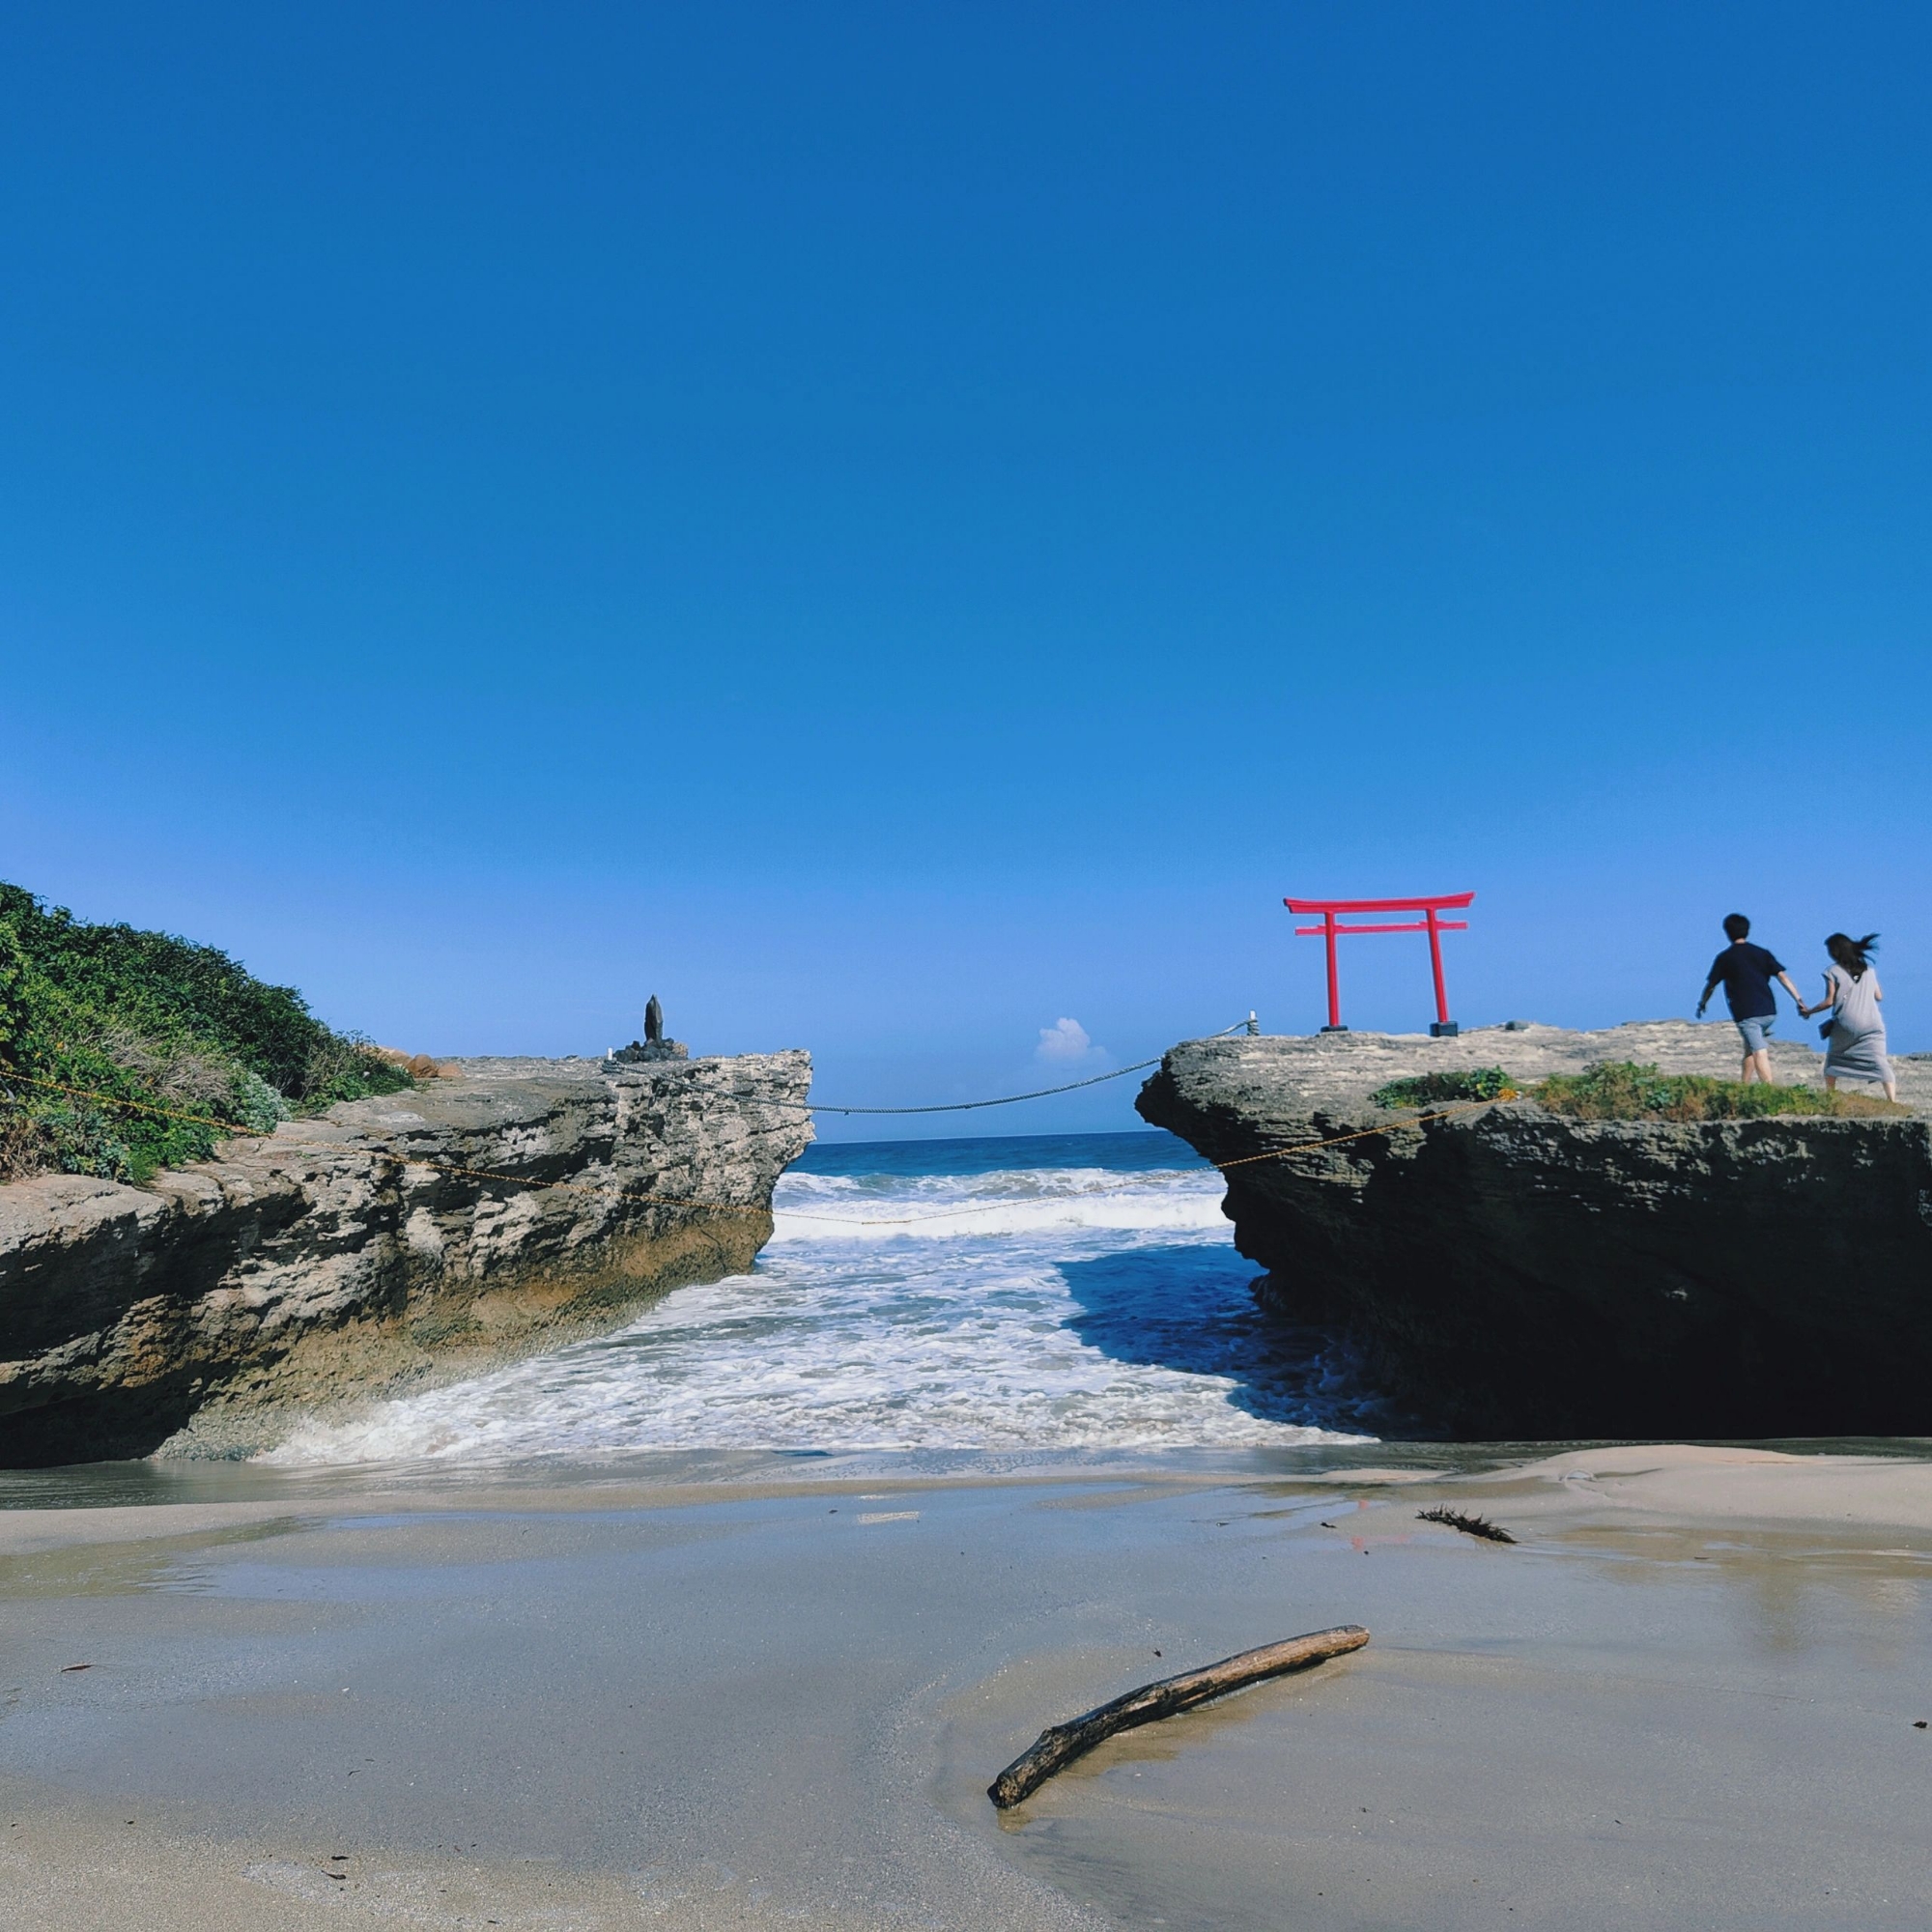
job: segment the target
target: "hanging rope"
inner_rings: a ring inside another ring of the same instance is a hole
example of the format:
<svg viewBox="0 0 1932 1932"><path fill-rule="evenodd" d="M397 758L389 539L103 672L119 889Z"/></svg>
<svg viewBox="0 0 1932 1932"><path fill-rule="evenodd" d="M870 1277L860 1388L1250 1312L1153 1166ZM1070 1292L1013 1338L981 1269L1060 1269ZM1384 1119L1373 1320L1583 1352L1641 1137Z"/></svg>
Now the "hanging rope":
<svg viewBox="0 0 1932 1932"><path fill-rule="evenodd" d="M1162 1064L1164 1054L1098 1075L1047 1089L980 1100L897 1107L883 1107L750 1099L751 1104L815 1113L830 1113L844 1116L906 1116L980 1110L1061 1094L1103 1084ZM1222 1038L1253 1024L1251 1016L1206 1037Z"/></svg>

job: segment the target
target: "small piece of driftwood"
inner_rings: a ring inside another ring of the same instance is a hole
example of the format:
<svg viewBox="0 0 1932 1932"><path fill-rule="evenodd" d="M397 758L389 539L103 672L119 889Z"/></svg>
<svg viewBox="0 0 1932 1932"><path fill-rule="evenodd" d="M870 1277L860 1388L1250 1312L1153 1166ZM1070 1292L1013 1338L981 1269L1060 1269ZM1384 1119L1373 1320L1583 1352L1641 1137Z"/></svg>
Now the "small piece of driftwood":
<svg viewBox="0 0 1932 1932"><path fill-rule="evenodd" d="M1472 1516L1442 1507L1436 1507L1418 1512L1418 1520L1440 1523L1476 1538L1505 1544L1514 1544L1518 1541L1510 1532L1479 1516Z"/></svg>
<svg viewBox="0 0 1932 1932"><path fill-rule="evenodd" d="M1180 1713L1248 1685L1304 1668L1364 1646L1370 1639L1369 1630L1352 1624L1309 1634L1240 1653L1207 1666L1142 1686L1064 1724L1048 1727L1029 1750L1005 1769L987 1789L993 1804L1004 1810L1019 1804L1047 1779L1111 1735Z"/></svg>

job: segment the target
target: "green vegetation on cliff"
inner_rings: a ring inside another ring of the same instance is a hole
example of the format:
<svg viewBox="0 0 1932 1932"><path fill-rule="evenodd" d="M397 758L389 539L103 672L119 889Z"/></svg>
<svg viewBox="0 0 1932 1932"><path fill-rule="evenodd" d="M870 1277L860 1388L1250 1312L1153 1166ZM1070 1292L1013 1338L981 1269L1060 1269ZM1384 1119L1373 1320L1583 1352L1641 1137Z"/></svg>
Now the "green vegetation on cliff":
<svg viewBox="0 0 1932 1932"><path fill-rule="evenodd" d="M1656 1066L1620 1062L1599 1064L1576 1075L1554 1075L1526 1090L1530 1097L1551 1110L1579 1120L1685 1122L1740 1120L1797 1115L1846 1118L1907 1117L1910 1108L1858 1093L1830 1093L1801 1085L1741 1083L1701 1075L1661 1073Z"/></svg>
<svg viewBox="0 0 1932 1932"><path fill-rule="evenodd" d="M225 1132L263 1132L294 1114L413 1085L411 1074L385 1061L364 1040L327 1028L294 989L265 984L218 950L162 933L82 922L15 886L0 883L0 1180L49 1169L140 1181L159 1167L208 1157ZM63 1088L112 1097L91 1100Z"/></svg>
<svg viewBox="0 0 1932 1932"><path fill-rule="evenodd" d="M1445 1103L1507 1100L1521 1095L1558 1113L1579 1120L1675 1122L1738 1120L1798 1115L1837 1118L1904 1117L1910 1108L1858 1093L1831 1093L1801 1085L1741 1083L1704 1075L1662 1073L1657 1066L1616 1062L1597 1064L1577 1074L1555 1075L1534 1084L1517 1081L1498 1066L1436 1071L1389 1083L1371 1096L1377 1105L1387 1108L1424 1107Z"/></svg>
<svg viewBox="0 0 1932 1932"><path fill-rule="evenodd" d="M1417 1107L1448 1102L1492 1101L1513 1096L1519 1087L1502 1068L1491 1067L1439 1071L1400 1079L1383 1086L1371 1096L1375 1104L1385 1108Z"/></svg>

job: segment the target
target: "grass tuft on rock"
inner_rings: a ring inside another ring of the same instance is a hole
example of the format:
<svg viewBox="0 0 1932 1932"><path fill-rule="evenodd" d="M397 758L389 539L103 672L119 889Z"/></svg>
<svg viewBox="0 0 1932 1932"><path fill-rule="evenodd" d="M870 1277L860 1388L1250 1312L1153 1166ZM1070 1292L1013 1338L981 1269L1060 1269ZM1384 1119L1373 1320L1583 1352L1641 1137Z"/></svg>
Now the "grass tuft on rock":
<svg viewBox="0 0 1932 1932"><path fill-rule="evenodd" d="M85 923L17 886L0 883L0 1181L51 1170L140 1182L160 1167L208 1157L229 1132L270 1132L278 1121L350 1099L410 1088L415 1081L358 1036L338 1034L314 1016L295 989L267 984L217 949L129 925ZM110 1096L106 1103L57 1090L71 1088Z"/></svg>
<svg viewBox="0 0 1932 1932"><path fill-rule="evenodd" d="M1879 1097L1854 1093L1831 1093L1801 1085L1741 1083L1703 1075L1663 1073L1656 1066L1615 1061L1591 1065L1578 1074L1551 1076L1527 1090L1528 1096L1551 1111L1583 1121L1690 1122L1799 1116L1840 1118L1910 1117L1911 1109Z"/></svg>
<svg viewBox="0 0 1932 1932"><path fill-rule="evenodd" d="M1397 1080L1380 1088L1371 1096L1376 1105L1385 1108L1416 1107L1445 1102L1496 1100L1515 1095L1519 1085L1500 1067L1488 1067L1436 1071Z"/></svg>

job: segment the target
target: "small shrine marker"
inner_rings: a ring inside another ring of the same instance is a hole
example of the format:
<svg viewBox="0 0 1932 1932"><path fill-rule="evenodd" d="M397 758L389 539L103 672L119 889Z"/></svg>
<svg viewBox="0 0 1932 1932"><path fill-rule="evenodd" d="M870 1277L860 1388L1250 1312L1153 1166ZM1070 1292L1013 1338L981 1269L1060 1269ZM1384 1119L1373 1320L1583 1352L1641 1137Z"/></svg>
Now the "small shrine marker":
<svg viewBox="0 0 1932 1932"><path fill-rule="evenodd" d="M1324 936L1326 951L1326 972L1329 1020L1322 1032L1349 1031L1341 1020L1335 938L1343 934L1428 932L1437 1018L1429 1028L1433 1037L1456 1037L1460 1027L1449 1016L1439 940L1442 931L1467 929L1467 922L1440 920L1440 911L1467 908L1476 895L1472 892L1458 895L1376 899L1343 900L1286 897L1283 904L1294 915L1321 915L1322 924L1295 928L1297 936ZM1337 923L1337 915L1419 911L1424 917L1413 922L1346 925Z"/></svg>

